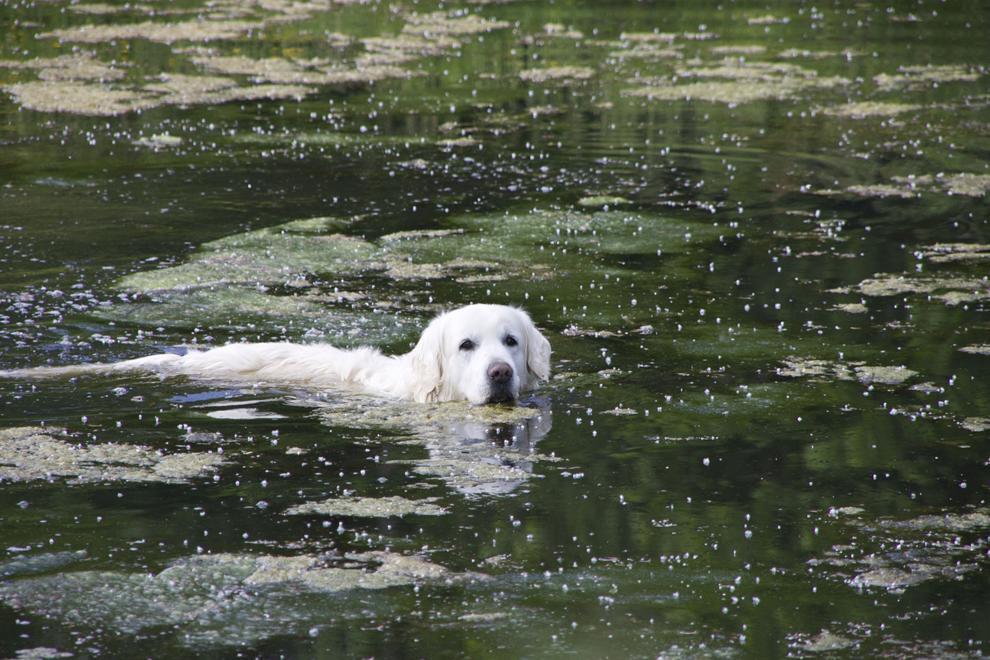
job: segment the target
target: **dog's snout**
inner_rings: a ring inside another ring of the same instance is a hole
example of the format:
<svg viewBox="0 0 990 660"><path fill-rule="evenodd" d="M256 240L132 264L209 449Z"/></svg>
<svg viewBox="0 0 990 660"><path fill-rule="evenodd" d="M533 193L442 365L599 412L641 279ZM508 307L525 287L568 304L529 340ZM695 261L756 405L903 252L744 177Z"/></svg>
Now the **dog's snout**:
<svg viewBox="0 0 990 660"><path fill-rule="evenodd" d="M491 381L498 384L505 384L513 377L513 368L506 362L499 361L491 364L488 369L488 376Z"/></svg>

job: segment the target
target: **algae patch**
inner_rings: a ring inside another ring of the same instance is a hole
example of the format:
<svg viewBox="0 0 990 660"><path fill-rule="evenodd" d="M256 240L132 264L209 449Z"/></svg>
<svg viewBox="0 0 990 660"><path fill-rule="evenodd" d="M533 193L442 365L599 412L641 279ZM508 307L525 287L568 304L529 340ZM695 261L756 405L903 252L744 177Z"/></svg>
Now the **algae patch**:
<svg viewBox="0 0 990 660"><path fill-rule="evenodd" d="M956 196L985 197L990 191L990 175L962 172L949 174L896 176L889 181L873 184L853 184L844 191L861 197L914 199L925 193L939 193ZM828 195L842 194L838 190L815 190L815 194Z"/></svg>
<svg viewBox="0 0 990 660"><path fill-rule="evenodd" d="M986 542L978 538L967 542L961 535L978 536L990 528L990 516L985 508L961 513L954 512L934 515L922 515L911 519L868 522L858 519L843 520L842 523L854 529L858 538L857 545L836 545L821 558L809 560L810 567L825 567L837 578L857 589L882 589L895 593L934 580L961 580L966 574L979 570Z"/></svg>
<svg viewBox="0 0 990 660"><path fill-rule="evenodd" d="M519 76L523 81L531 83L544 83L552 81L582 81L590 79L594 74L594 70L588 67L568 66L560 66L556 67L548 67L536 69L527 69L520 72Z"/></svg>
<svg viewBox="0 0 990 660"><path fill-rule="evenodd" d="M435 499L410 500L400 496L378 498L349 498L343 499L335 498L293 506L286 510L286 515L307 515L314 514L330 516L345 516L371 518L383 518L402 517L413 515L439 516L448 513L446 509L433 503Z"/></svg>
<svg viewBox="0 0 990 660"><path fill-rule="evenodd" d="M128 482L157 482L180 483L212 474L224 462L219 454L203 452L176 454L165 454L143 446L110 443L85 445L72 443L66 435L43 428L18 427L0 430L0 481L26 482L40 480L51 481L64 479L73 484L123 481Z"/></svg>
<svg viewBox="0 0 990 660"><path fill-rule="evenodd" d="M884 91L909 90L937 86L941 83L950 82L970 82L977 81L982 75L979 71L963 65L921 65L917 66L900 66L895 74L876 74L873 79L879 90Z"/></svg>
<svg viewBox="0 0 990 660"><path fill-rule="evenodd" d="M896 274L881 274L864 280L851 289L869 297L884 297L911 294L922 294L951 306L973 302L990 300L990 281L983 279L952 277L937 277Z"/></svg>
<svg viewBox="0 0 990 660"><path fill-rule="evenodd" d="M914 104L883 102L856 102L825 108L824 113L831 116L858 118L873 117L877 116L888 117L920 109L922 106Z"/></svg>
<svg viewBox="0 0 990 660"><path fill-rule="evenodd" d="M125 65L113 63L108 64L96 59L91 53L82 52L48 58L40 57L28 60L0 60L0 68L27 70L36 70L39 79L47 81L95 81L103 83L119 80L126 76Z"/></svg>
<svg viewBox="0 0 990 660"><path fill-rule="evenodd" d="M150 21L126 24L106 25L91 24L59 29L37 35L39 39L51 38L66 42L97 44L120 40L144 39L165 44L172 44L179 41L211 41L237 39L252 31L262 29L266 24L261 21L239 20L192 20L169 23Z"/></svg>
<svg viewBox="0 0 990 660"><path fill-rule="evenodd" d="M607 210L608 208L631 203L630 200L620 196L600 195L581 197L577 202L578 206L590 208L603 208Z"/></svg>
<svg viewBox="0 0 990 660"><path fill-rule="evenodd" d="M777 368L776 373L780 376L792 378L809 378L819 380L859 381L864 384L900 385L914 377L918 373L903 366L874 366L853 362L847 363L821 359L790 357L783 361L783 366Z"/></svg>
<svg viewBox="0 0 990 660"><path fill-rule="evenodd" d="M118 633L131 635L164 627L175 628L181 644L192 647L247 644L292 631L303 631L322 620L321 608L313 608L312 602L301 603L300 595L316 599L359 590L381 590L437 582L447 583L484 577L477 574L455 574L442 566L418 557L386 552L365 552L340 555L307 555L287 556L232 554L199 555L180 559L156 574L109 571L83 571L0 582L0 600L23 611L60 620L68 625L101 626Z"/></svg>
<svg viewBox="0 0 990 660"><path fill-rule="evenodd" d="M984 417L967 417L959 423L961 427L969 431L976 433L981 433L986 431L990 431L990 418Z"/></svg>

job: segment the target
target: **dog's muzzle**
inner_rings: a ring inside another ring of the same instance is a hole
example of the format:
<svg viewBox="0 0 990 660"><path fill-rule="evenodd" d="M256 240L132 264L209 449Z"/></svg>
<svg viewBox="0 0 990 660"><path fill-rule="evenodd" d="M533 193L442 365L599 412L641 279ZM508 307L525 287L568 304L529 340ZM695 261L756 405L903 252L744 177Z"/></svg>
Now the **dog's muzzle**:
<svg viewBox="0 0 990 660"><path fill-rule="evenodd" d="M490 388L490 393L486 403L507 403L515 400L515 394L512 390L512 385L514 372L512 366L505 362L501 361L491 363L487 372Z"/></svg>

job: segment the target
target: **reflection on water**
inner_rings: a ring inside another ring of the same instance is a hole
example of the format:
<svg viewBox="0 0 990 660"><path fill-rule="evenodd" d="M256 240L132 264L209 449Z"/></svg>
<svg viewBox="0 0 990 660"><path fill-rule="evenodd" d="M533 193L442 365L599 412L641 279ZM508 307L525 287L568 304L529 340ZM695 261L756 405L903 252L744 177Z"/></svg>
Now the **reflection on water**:
<svg viewBox="0 0 990 660"><path fill-rule="evenodd" d="M715 9L698 3L464 3L194 2L180 6L28 1L0 7L0 368L117 361L180 346L212 346L234 341L326 341L404 353L436 311L474 301L524 305L553 344L554 379L533 400L515 408L396 404L359 396L132 376L0 383L0 656L132 655L135 642L158 658L199 652L316 656L670 656L846 654L909 657L986 655L988 359L990 87L987 8L978 3L794 6L736 2Z"/></svg>

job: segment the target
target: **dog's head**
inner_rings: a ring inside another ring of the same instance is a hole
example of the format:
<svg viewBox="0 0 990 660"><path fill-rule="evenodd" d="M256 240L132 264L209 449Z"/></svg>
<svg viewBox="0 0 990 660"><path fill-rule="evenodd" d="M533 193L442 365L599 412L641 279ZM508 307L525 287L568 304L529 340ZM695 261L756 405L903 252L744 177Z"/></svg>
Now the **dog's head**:
<svg viewBox="0 0 990 660"><path fill-rule="evenodd" d="M421 401L443 401L464 400L478 404L516 401L520 392L530 389L549 378L551 344L536 328L526 313L514 307L478 304L460 308L438 316L430 323L409 355L414 373L414 399Z"/></svg>

